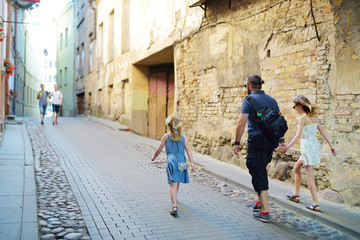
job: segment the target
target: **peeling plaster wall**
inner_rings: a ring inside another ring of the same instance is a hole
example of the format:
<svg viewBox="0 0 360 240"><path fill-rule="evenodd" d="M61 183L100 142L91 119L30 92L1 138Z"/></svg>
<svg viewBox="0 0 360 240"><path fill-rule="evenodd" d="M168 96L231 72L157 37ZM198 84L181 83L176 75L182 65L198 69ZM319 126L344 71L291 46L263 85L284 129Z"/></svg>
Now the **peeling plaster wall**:
<svg viewBox="0 0 360 240"><path fill-rule="evenodd" d="M339 152L338 157L333 157L329 148L323 138L319 136L322 147L322 163L316 167L316 180L320 191L330 189L349 205L360 206L360 164L359 160L360 138L360 129L359 61L359 13L360 9L358 1L343 1L313 0L313 11L318 32L317 36L310 6L310 1L296 0L279 2L274 0L258 1L231 1L230 9L227 1L208 0L207 4L206 17L197 33L185 37L175 45L175 54L176 76L178 91L178 112L184 123L185 131L195 150L212 156L223 161L232 163L245 168L246 141L247 133L242 138L242 156L238 157L233 155L231 146L240 112L242 100L246 95L246 90L242 86L246 81L247 76L252 73L259 73L265 81L264 90L277 99L281 110L285 115L289 125L289 130L285 136L288 143L295 134L297 122L292 100L299 95L306 95L311 102L318 106L317 112L320 120ZM284 158L276 153L269 167L269 176L283 180L293 181L292 167L299 156L299 143Z"/></svg>
<svg viewBox="0 0 360 240"><path fill-rule="evenodd" d="M132 130L142 135L147 135L148 73L150 66L174 62L172 51L170 57L162 51L170 48L185 35L190 34L198 29L204 12L199 8L188 8L195 0L145 0L96 0L96 8L97 36L94 47L94 71L88 74L85 85L86 91L87 112L96 116L113 120L129 125ZM111 61L108 56L109 30L109 14L113 11L114 21L114 57ZM128 51L123 51L122 46L124 39L123 33L126 27L123 14L128 14ZM88 92L92 93L90 98Z"/></svg>

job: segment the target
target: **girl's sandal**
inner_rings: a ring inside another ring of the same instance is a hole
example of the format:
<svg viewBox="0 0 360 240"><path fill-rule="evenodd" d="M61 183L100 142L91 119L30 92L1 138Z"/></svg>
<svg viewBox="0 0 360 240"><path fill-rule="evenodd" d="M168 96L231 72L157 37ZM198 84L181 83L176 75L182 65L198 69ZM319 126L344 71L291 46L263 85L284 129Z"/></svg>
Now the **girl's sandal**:
<svg viewBox="0 0 360 240"><path fill-rule="evenodd" d="M295 195L292 193L290 194L288 194L286 195L288 199L297 203L300 202L300 196L299 195Z"/></svg>
<svg viewBox="0 0 360 240"><path fill-rule="evenodd" d="M170 214L174 216L177 215L178 207L177 206L173 206L172 211L171 209Z"/></svg>
<svg viewBox="0 0 360 240"><path fill-rule="evenodd" d="M308 205L307 203L306 208L310 210L317 211L318 211L319 213L320 209L319 205L309 204Z"/></svg>

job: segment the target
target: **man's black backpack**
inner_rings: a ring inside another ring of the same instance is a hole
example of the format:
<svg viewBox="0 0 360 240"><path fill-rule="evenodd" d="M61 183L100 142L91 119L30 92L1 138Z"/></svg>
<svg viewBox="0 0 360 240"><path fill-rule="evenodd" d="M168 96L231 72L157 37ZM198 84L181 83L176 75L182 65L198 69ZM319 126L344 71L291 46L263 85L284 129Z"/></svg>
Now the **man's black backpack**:
<svg viewBox="0 0 360 240"><path fill-rule="evenodd" d="M261 129L275 149L278 146L280 138L284 136L284 135L288 129L287 123L284 117L277 110L270 108L266 108L260 105L252 96L248 95L246 98L250 103L256 112L256 119Z"/></svg>

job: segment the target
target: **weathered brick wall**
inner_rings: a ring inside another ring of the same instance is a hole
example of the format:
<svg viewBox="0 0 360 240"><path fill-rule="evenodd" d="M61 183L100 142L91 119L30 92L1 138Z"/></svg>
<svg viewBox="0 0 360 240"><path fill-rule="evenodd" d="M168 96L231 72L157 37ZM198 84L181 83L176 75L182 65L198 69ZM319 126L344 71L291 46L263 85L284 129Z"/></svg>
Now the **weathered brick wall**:
<svg viewBox="0 0 360 240"><path fill-rule="evenodd" d="M295 134L297 122L292 100L298 95L306 95L310 101L318 106L318 117L339 152L337 157L330 156L330 150L323 138L319 136L322 146L322 163L316 167L316 178L319 189L327 196L338 201L344 200L349 205L360 206L360 172L359 168L360 130L359 113L360 87L356 80L359 67L359 44L360 34L354 31L352 37L343 42L342 30L354 30L360 26L359 14L360 6L356 1L349 1L345 4L338 1L313 0L313 8L320 41L317 37L311 13L310 2L301 0L285 1L278 5L272 5L279 1L267 0L250 3L242 1L233 1L230 10L227 1L208 1L206 16L203 20L202 29L175 45L176 74L178 93L177 110L184 123L186 133L196 151L210 155L221 160L245 167L246 135L242 139L242 156L236 158L232 152L231 142L234 138L235 128L239 116L242 99L246 94L245 88L241 87L245 82L248 75L255 72L259 73L265 81L264 90L276 99L289 124L289 130L285 137L288 143ZM293 181L292 166L299 157L298 144L284 157L274 153L274 160L269 167L269 176L283 180ZM344 54L341 50L350 49L351 68L342 62ZM342 85L351 86L346 90L339 91ZM343 79L340 73L349 72ZM303 185L307 179L303 175Z"/></svg>

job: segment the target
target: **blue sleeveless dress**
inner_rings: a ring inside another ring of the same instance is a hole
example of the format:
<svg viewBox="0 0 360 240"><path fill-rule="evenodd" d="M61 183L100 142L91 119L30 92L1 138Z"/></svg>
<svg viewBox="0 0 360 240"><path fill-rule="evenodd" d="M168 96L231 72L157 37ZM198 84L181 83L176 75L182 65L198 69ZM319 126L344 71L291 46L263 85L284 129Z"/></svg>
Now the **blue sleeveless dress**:
<svg viewBox="0 0 360 240"><path fill-rule="evenodd" d="M184 172L179 171L177 165L178 161L182 162L186 162L185 153L185 143L184 138L185 137L181 136L181 140L177 142L175 142L171 139L169 134L165 144L165 145L167 157L167 164L166 168L168 184L172 182L179 183L189 183L188 170L182 171Z"/></svg>
<svg viewBox="0 0 360 240"><path fill-rule="evenodd" d="M320 163L321 155L321 147L319 142L317 138L316 139L317 127L317 123L312 123L308 117L309 124L304 126L304 127L301 138L301 144L300 148L301 150L301 154L300 158L305 166L311 165L315 165Z"/></svg>

